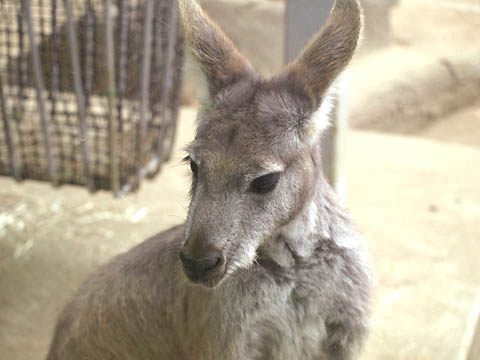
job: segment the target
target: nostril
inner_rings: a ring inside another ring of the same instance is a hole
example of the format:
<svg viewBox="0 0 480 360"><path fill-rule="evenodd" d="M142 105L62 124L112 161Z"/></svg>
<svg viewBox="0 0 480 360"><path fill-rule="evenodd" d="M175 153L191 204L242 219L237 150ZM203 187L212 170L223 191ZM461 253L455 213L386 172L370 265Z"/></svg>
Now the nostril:
<svg viewBox="0 0 480 360"><path fill-rule="evenodd" d="M212 258L200 260L201 263L202 261L201 268L202 266L205 272L210 271L215 269L220 265L221 259L220 257L214 257L216 258Z"/></svg>
<svg viewBox="0 0 480 360"><path fill-rule="evenodd" d="M184 267L187 271L191 273L195 271L196 271L196 263L194 259L191 259L185 256L183 252L180 252L180 259Z"/></svg>
<svg viewBox="0 0 480 360"><path fill-rule="evenodd" d="M195 259L189 258L181 251L179 256L182 263L187 274L191 277L197 278L206 274L214 271L218 269L222 264L222 257L218 256L212 256L200 259Z"/></svg>

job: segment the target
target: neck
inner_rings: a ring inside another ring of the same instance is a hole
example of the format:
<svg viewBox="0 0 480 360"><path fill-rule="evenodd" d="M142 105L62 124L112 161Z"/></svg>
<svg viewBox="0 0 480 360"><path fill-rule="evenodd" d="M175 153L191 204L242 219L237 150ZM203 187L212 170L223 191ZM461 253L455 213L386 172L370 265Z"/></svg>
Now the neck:
<svg viewBox="0 0 480 360"><path fill-rule="evenodd" d="M313 192L305 201L299 212L290 222L278 229L274 237L263 246L259 255L272 260L282 267L289 267L294 266L299 259L305 260L314 255L316 249L322 244L326 242L343 247L350 247L348 242L351 225L349 220L334 193L323 177L320 177Z"/></svg>

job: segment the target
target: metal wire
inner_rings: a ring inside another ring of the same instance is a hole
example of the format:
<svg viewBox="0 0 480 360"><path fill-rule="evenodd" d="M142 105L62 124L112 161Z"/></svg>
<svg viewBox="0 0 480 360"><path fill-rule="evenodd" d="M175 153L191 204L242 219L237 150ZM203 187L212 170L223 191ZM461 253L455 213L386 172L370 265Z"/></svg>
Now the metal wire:
<svg viewBox="0 0 480 360"><path fill-rule="evenodd" d="M176 121L183 60L182 41L176 17L176 0L34 0L0 0L0 106L0 175L15 175L18 179L27 178L86 186L92 190L105 189L120 193L137 189L143 177L157 172L169 154Z"/></svg>

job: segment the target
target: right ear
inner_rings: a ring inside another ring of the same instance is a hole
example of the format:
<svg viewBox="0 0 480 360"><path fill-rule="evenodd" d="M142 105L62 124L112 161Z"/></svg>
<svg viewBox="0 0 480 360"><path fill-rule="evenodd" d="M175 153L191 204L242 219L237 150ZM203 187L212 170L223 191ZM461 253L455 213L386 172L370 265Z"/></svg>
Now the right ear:
<svg viewBox="0 0 480 360"><path fill-rule="evenodd" d="M362 14L359 0L335 0L333 8L324 26L305 48L295 61L288 65L283 75L293 83L301 86L318 105L322 102L325 94L330 86L351 60L357 47L362 27Z"/></svg>
<svg viewBox="0 0 480 360"><path fill-rule="evenodd" d="M216 95L223 89L249 76L256 76L256 72L248 61L238 50L231 41L220 29L202 10L195 0L179 0L180 11L182 16L186 38L193 54L199 63L202 70L206 77L211 97Z"/></svg>

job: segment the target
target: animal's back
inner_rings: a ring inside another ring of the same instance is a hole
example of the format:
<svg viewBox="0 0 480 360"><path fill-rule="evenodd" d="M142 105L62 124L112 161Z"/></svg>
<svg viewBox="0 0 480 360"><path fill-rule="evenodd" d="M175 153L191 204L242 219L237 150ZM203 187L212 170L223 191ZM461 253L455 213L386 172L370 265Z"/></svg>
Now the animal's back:
<svg viewBox="0 0 480 360"><path fill-rule="evenodd" d="M268 258L263 260L261 253L256 265L227 280L216 290L208 289L189 283L182 272L178 254L182 245L184 226L178 226L147 240L126 253L118 256L95 272L80 288L59 319L48 360L91 360L150 359L155 360L196 359L200 360L253 358L266 359L321 359L328 347L329 337L334 343L346 336L363 337L368 299L361 295L368 284L368 271L358 263L363 260L357 251L342 250L329 241L327 246L320 245L311 258L295 262L294 254L291 254L292 267L284 267ZM354 332L346 332L345 326Z"/></svg>
<svg viewBox="0 0 480 360"><path fill-rule="evenodd" d="M176 335L170 322L178 320L171 317L176 297L182 295L176 292L183 279L178 259L178 254L182 245L184 225L174 227L143 242L126 253L115 257L112 261L101 267L79 288L76 294L60 316L47 360L68 359L97 359L101 360L118 359L183 359L180 348L176 347Z"/></svg>

